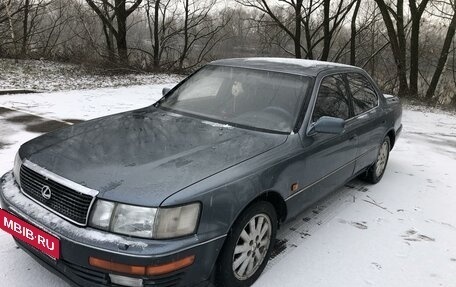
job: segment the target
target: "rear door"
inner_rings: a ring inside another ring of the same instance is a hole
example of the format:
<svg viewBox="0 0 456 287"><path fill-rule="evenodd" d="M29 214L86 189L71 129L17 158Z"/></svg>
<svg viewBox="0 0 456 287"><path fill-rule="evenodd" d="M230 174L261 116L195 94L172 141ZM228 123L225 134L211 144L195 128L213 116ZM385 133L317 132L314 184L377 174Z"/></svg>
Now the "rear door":
<svg viewBox="0 0 456 287"><path fill-rule="evenodd" d="M353 117L347 121L355 129L356 135L358 138L358 146L356 154L357 161L354 172L357 173L374 162L377 156L378 149L383 135L383 127L381 114L381 110L379 106L379 97L371 82L361 73L347 73L347 79L353 107Z"/></svg>

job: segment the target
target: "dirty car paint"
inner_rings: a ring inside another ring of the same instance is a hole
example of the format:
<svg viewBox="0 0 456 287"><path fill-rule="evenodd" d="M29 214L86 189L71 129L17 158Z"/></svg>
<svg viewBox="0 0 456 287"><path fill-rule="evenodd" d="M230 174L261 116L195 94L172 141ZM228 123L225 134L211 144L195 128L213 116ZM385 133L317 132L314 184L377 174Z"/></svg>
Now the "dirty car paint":
<svg viewBox="0 0 456 287"><path fill-rule="evenodd" d="M20 155L40 166L45 166L48 170L82 185L100 191L98 198L140 205L146 202L151 206L157 206L168 196L196 182L273 148L284 142L288 136L284 135L263 133L229 126L212 125L197 118L192 118L157 109L153 107L147 108L90 121L61 131L57 131L31 141L22 147Z"/></svg>

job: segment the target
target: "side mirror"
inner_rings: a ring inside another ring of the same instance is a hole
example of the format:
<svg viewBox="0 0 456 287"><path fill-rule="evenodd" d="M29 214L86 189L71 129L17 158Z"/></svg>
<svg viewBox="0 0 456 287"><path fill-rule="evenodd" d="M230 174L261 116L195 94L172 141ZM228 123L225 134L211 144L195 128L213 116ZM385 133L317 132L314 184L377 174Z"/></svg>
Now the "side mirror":
<svg viewBox="0 0 456 287"><path fill-rule="evenodd" d="M171 89L172 88L164 87L162 90L162 95L165 96Z"/></svg>
<svg viewBox="0 0 456 287"><path fill-rule="evenodd" d="M338 118L326 116L320 117L311 129L311 132L321 133L332 134L341 134L344 130L345 124L345 120Z"/></svg>

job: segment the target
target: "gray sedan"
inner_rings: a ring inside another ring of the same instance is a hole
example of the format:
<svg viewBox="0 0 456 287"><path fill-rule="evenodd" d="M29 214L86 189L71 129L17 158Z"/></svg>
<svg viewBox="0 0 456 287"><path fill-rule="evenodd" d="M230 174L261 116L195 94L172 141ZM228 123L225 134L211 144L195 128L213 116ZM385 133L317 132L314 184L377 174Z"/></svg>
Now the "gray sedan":
<svg viewBox="0 0 456 287"><path fill-rule="evenodd" d="M219 286L251 286L264 270L274 246L277 229L284 223L348 181L358 176L372 183L377 183L383 176L389 155L401 131L401 105L396 97L383 95L368 74L360 68L327 62L271 58L248 58L215 61L205 66L170 90L164 89L162 98L156 104L141 109L96 119L46 134L23 144L17 154L13 171L3 176L0 186L1 218L0 228L12 234L20 247L43 265L76 286L205 286L210 283Z"/></svg>

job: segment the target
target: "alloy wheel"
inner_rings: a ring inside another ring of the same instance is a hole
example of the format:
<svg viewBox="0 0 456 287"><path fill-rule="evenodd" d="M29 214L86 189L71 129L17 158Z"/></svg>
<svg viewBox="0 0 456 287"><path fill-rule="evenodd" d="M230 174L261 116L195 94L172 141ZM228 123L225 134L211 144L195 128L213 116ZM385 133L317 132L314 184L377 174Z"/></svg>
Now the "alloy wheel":
<svg viewBox="0 0 456 287"><path fill-rule="evenodd" d="M252 218L244 227L237 241L233 255L232 267L235 277L240 280L245 280L251 277L261 265L265 259L267 253L271 242L272 227L270 218L265 214L258 214Z"/></svg>
<svg viewBox="0 0 456 287"><path fill-rule="evenodd" d="M376 168L375 172L377 177L381 176L385 169L388 157L389 147L388 142L384 141L381 147L380 148L378 155Z"/></svg>

